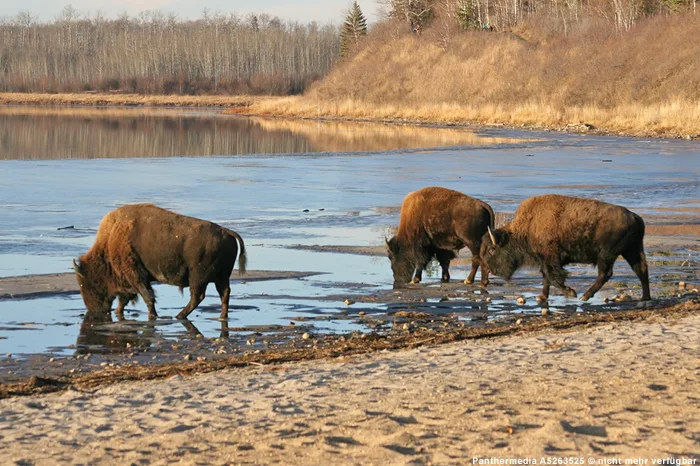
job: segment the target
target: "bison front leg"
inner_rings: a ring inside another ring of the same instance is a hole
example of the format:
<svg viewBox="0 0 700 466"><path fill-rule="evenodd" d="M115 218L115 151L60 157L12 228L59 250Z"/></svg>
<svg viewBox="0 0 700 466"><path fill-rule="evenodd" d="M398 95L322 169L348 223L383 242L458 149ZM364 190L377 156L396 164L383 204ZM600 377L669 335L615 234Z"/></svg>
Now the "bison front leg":
<svg viewBox="0 0 700 466"><path fill-rule="evenodd" d="M567 273L563 267L557 263L550 265L545 265L544 272L545 280L547 280L547 298L549 293L549 284L550 282L563 291L565 296L575 298L577 297L577 293L573 288L569 287L565 284ZM543 289L543 295L545 290Z"/></svg>
<svg viewBox="0 0 700 466"><path fill-rule="evenodd" d="M138 292L142 297L148 309L149 319L154 319L158 316L155 307L155 294L149 282L144 284L140 284L136 287Z"/></svg>
<svg viewBox="0 0 700 466"><path fill-rule="evenodd" d="M614 258L612 262L607 261L598 263L598 276L596 281L586 293L581 297L582 301L586 301L592 297L613 275L613 268Z"/></svg>
<svg viewBox="0 0 700 466"><path fill-rule="evenodd" d="M543 286L542 290L540 294L537 298L537 302L541 304L541 303L545 303L548 300L550 291L550 283L547 277L547 276L543 270L541 270L541 271L543 275Z"/></svg>
<svg viewBox="0 0 700 466"><path fill-rule="evenodd" d="M481 259L479 254L480 248L475 246L469 248L472 255L472 267L470 272L468 276L463 283L467 284L471 284L474 282L475 276L480 266L481 266L482 270L480 287L485 288L489 284L488 275L488 270Z"/></svg>
<svg viewBox="0 0 700 466"><path fill-rule="evenodd" d="M423 271L427 266L430 261L430 257L427 261L426 259L423 263L418 264L417 268L416 268L414 276L411 282L411 283L416 284L421 282L422 280L422 275Z"/></svg>
<svg viewBox="0 0 700 466"><path fill-rule="evenodd" d="M490 283L489 278L489 272L488 268L480 258L479 257L479 262L481 265L481 278L480 287L485 289L488 285Z"/></svg>
<svg viewBox="0 0 700 466"><path fill-rule="evenodd" d="M220 320L227 320L228 318L229 301L230 295L230 284L228 276L226 278L220 281L215 282L215 285L221 299L221 311Z"/></svg>
<svg viewBox="0 0 700 466"><path fill-rule="evenodd" d="M447 251L441 250L436 253L436 257L442 269L442 274L441 281L447 284L450 280L449 268L451 261L454 257L454 253L451 251Z"/></svg>
<svg viewBox="0 0 700 466"><path fill-rule="evenodd" d="M137 298L137 294L125 294L118 296L118 304L115 310L115 314L120 321L125 319L123 313L126 306L129 302Z"/></svg>
<svg viewBox="0 0 700 466"><path fill-rule="evenodd" d="M190 299L189 303L185 306L177 316L176 315L177 319L187 319L190 313L204 300L207 284L199 285L194 285L190 282Z"/></svg>
<svg viewBox="0 0 700 466"><path fill-rule="evenodd" d="M415 274L412 280L411 279L411 283L416 284L420 283L422 280L422 275L423 267L418 267L415 272Z"/></svg>

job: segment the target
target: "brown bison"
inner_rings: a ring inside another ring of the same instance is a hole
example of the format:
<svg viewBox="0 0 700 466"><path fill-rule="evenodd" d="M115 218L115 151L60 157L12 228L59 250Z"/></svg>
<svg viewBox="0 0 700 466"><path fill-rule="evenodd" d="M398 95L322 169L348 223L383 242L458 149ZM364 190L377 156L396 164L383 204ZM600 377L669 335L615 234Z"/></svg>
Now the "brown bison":
<svg viewBox="0 0 700 466"><path fill-rule="evenodd" d="M482 265L481 286L485 287L488 283L488 271L480 259L479 253L483 235L487 233L488 226L494 226L494 215L490 206L484 202L453 190L439 187L427 187L408 194L402 203L399 226L396 235L386 242L393 272L395 289L411 281L416 284L422 280L422 272L432 258L436 257L442 268L442 282L448 282L450 278L449 271L450 261L457 256L455 252L467 246L472 254L472 269L465 283L472 283L479 266Z"/></svg>
<svg viewBox="0 0 700 466"><path fill-rule="evenodd" d="M481 256L491 272L509 280L517 269L524 265L538 267L543 275L543 290L537 301L545 301L549 295L550 283L563 290L567 297L576 297L576 291L565 285L567 273L562 266L572 263L592 264L598 266L598 279L583 296L582 300L588 300L612 277L614 261L622 254L642 283L642 300L650 300L648 270L643 245L645 226L641 217L623 207L595 200L555 195L543 195L526 199L518 208L512 222L495 231L489 230L481 245Z"/></svg>
<svg viewBox="0 0 700 466"><path fill-rule="evenodd" d="M77 261L73 263L81 293L88 311L109 313L114 299L118 297L118 305L114 313L121 317L126 304L141 295L146 303L151 318L156 317L155 298L150 282L157 281L167 284L190 288L190 301L176 317L183 320L203 301L208 283L214 282L222 302L221 319L227 319L230 290L229 281L238 252L237 240L240 245L239 272L245 273L246 254L243 240L238 233L207 221L181 215L150 204L136 204L123 206L107 214L100 224L94 246Z"/></svg>

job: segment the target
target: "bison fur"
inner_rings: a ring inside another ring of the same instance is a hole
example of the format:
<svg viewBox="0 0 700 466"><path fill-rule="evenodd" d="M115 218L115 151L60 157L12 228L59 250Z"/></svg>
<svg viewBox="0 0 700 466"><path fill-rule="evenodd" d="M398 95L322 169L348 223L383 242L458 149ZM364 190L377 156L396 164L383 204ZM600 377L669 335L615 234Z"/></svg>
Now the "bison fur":
<svg viewBox="0 0 700 466"><path fill-rule="evenodd" d="M121 207L107 214L100 224L95 242L90 250L73 264L81 294L88 311L109 313L114 299L119 299L115 313L121 318L125 305L141 296L147 305L150 318L156 317L155 298L151 283L155 281L190 289L190 301L178 315L178 319L185 319L204 300L207 284L213 282L221 298L221 319L227 319L230 290L229 280L238 254L239 271L245 274L246 254L243 239L235 232L211 222L181 215L150 204L136 204Z"/></svg>
<svg viewBox="0 0 700 466"><path fill-rule="evenodd" d="M450 281L449 266L451 260L456 257L456 251L466 247L472 252L472 269L464 283L472 283L479 266L482 265L481 286L485 287L488 283L488 270L484 267L479 255L483 235L487 232L488 227L494 225L494 214L490 206L484 202L453 190L439 187L427 187L406 195L402 204L399 225L396 233L387 243L388 254L390 259L394 278L394 287L398 288L410 282L417 283L422 280L422 272L432 258L436 257L442 268L442 282Z"/></svg>
<svg viewBox="0 0 700 466"><path fill-rule="evenodd" d="M563 267L572 263L592 264L598 267L598 279L582 297L584 301L588 300L612 277L614 261L622 254L642 283L642 300L650 300L648 268L643 245L645 226L642 218L624 207L596 200L549 194L530 198L523 201L516 211L513 221L501 228L486 234L481 245L481 257L493 274L509 279L522 266L537 267L543 275L543 289L537 301L546 301L549 296L550 284L562 289L567 296L576 298L576 291L565 284L567 273Z"/></svg>

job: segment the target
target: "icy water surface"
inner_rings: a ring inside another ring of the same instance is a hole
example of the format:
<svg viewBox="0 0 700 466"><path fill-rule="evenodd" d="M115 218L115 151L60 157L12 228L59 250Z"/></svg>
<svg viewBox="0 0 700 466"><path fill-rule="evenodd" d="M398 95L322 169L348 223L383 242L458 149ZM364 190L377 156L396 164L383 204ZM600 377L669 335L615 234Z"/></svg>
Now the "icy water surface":
<svg viewBox="0 0 700 466"><path fill-rule="evenodd" d="M0 160L0 183L0 277L71 271L71 260L84 253L92 244L99 221L109 211L125 203L152 202L181 213L218 222L239 232L246 241L250 269L320 272L307 278L233 283L230 319L226 328L218 320L218 298L212 285L204 302L186 325L171 319L188 300L173 287L156 286L160 319L149 324L143 304L128 306L126 323L106 323L96 331L79 331L85 310L79 295L47 296L29 300L0 299L0 356L8 352L21 359L42 352L64 357L77 351L102 352L142 342L173 341L194 335L246 340L256 332L293 326L318 332L368 331L358 314L385 315L396 308L386 304L344 304L342 297L388 291L393 280L387 258L290 249L294 245L334 245L379 246L398 219L398 207L407 192L432 184L452 188L485 200L497 211L512 213L522 199L547 192L592 197L628 206L642 214L677 214L685 223L697 223L700 204L700 146L697 142L634 139L496 130L469 131L461 129L243 119L191 111L130 113L111 110L107 113L29 109L13 113L0 111ZM470 312L498 314L524 311L505 304L515 291L508 289L487 305L478 294L439 308L469 318ZM677 251L670 273L683 272L685 259L698 262L694 251ZM574 268L574 282L580 289L594 281L593 269ZM523 274L525 297L535 296L539 282L537 274ZM635 280L626 264L619 263L615 274L633 285ZM607 286L592 304L602 306L602 298L615 292ZM465 267L453 270L453 278L465 278ZM552 307L568 305L555 298Z"/></svg>

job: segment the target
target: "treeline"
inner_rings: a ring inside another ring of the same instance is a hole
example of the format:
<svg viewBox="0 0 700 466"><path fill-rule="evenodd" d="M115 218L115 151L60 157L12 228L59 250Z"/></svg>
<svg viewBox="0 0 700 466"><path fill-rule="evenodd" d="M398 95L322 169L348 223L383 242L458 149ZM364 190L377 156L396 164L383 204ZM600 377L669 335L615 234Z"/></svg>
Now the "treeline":
<svg viewBox="0 0 700 466"><path fill-rule="evenodd" d="M217 94L221 93L272 94L294 94L302 92L311 82L326 74L339 57L339 35L336 27L288 22L268 15L206 14L200 20L185 20L158 12L148 12L135 17L123 15L116 19L107 19L100 15L80 16L70 7L66 7L56 21L40 22L30 13L22 13L11 19L0 20L0 90L7 92L55 92L116 91L153 94Z"/></svg>
<svg viewBox="0 0 700 466"><path fill-rule="evenodd" d="M604 19L618 31L629 30L643 17L661 13L696 12L698 0L376 0L385 6L386 16L391 20L409 25L412 32L419 33L427 27L434 27L442 30L444 34L451 29L458 27L464 30L473 29L484 29L490 31L511 30L524 22L537 23L537 27L545 32L560 31L567 35L570 28L582 20L592 16Z"/></svg>

